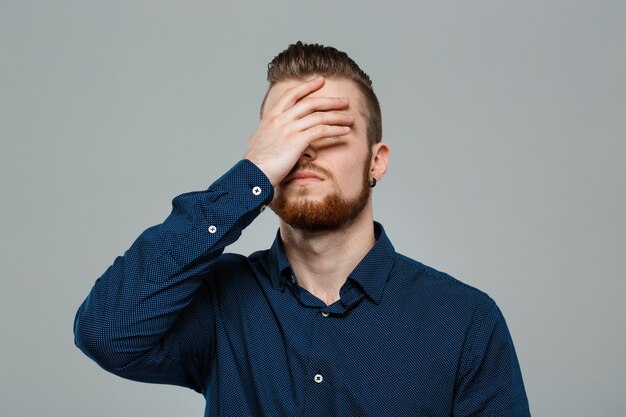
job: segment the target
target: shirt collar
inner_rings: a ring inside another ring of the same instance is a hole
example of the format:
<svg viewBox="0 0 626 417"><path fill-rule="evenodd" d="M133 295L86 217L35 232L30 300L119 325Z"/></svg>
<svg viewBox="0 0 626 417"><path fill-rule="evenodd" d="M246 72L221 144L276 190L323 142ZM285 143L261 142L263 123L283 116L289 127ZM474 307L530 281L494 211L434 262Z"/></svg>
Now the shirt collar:
<svg viewBox="0 0 626 417"><path fill-rule="evenodd" d="M276 289L283 290L287 283L287 279L291 276L292 268L284 250L279 230L276 235L274 242L270 250L271 266L270 268L271 272L270 276L272 284Z"/></svg>
<svg viewBox="0 0 626 417"><path fill-rule="evenodd" d="M347 278L357 283L359 288L361 289L377 304L379 303L390 272L395 262L396 256L395 250L387 236L382 225L378 222L374 222L374 229L376 241L373 247L359 263ZM285 253L279 231L270 250L271 262L271 280L272 284L276 289L283 290L292 272L291 266Z"/></svg>

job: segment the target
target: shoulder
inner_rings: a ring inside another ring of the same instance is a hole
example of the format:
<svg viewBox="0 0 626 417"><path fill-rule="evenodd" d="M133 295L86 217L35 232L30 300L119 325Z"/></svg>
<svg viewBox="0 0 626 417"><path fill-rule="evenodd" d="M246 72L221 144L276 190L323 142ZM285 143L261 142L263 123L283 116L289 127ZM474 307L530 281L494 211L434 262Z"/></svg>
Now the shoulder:
<svg viewBox="0 0 626 417"><path fill-rule="evenodd" d="M226 273L239 272L242 268L245 269L249 262L247 257L243 255L232 253L224 253L217 258L211 267L210 271L210 275L214 275L220 273Z"/></svg>
<svg viewBox="0 0 626 417"><path fill-rule="evenodd" d="M205 275L205 284L211 288L224 290L229 289L240 289L244 286L248 286L255 283L260 276L266 276L268 268L268 250L256 252L249 256L233 253L226 253L219 256L212 265Z"/></svg>
<svg viewBox="0 0 626 417"><path fill-rule="evenodd" d="M480 310L486 311L492 309L495 305L495 301L485 292L446 273L401 254L396 254L397 258L392 273L392 281L396 281L400 291L406 291L414 297L421 303L441 309L460 312L466 314Z"/></svg>

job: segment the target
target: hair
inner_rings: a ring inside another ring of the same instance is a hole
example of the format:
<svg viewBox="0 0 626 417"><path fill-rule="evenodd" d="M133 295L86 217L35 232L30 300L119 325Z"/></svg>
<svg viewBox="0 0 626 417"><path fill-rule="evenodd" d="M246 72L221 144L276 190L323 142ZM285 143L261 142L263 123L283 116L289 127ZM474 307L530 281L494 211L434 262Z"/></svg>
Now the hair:
<svg viewBox="0 0 626 417"><path fill-rule="evenodd" d="M306 44L299 41L277 55L268 65L267 79L270 84L262 103L261 110L263 109L269 91L276 83L287 80L303 80L313 75L344 78L353 81L361 93L363 100L361 112L366 121L366 133L369 147L382 140L382 120L379 102L374 92L371 79L345 52L340 51L335 48L318 44Z"/></svg>

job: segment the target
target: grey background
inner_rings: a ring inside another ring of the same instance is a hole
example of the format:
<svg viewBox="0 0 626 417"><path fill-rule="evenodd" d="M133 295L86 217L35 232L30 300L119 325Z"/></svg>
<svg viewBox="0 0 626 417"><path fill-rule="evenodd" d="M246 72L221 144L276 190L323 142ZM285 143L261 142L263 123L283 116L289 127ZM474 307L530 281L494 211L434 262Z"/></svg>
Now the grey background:
<svg viewBox="0 0 626 417"><path fill-rule="evenodd" d="M375 218L383 222L397 250L488 292L503 309L515 342L534 416L617 416L626 411L626 349L623 264L625 252L626 171L626 3L622 1L436 1L384 2L331 1L303 2L0 0L1 271L0 416L201 416L205 399L188 389L128 382L102 371L73 346L72 324L75 312L96 279L144 229L165 219L177 194L205 188L243 156L247 137L255 131L267 61L297 39L333 45L348 52L372 77L383 108L384 132L392 151L388 175L375 190ZM267 210L229 250L244 253L269 246L277 226L274 214Z"/></svg>

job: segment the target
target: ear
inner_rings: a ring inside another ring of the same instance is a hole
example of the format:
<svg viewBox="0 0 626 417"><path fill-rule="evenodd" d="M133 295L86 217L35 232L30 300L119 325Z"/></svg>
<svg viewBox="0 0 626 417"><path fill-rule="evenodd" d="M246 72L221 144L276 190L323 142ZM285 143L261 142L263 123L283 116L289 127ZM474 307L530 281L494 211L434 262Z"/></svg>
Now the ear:
<svg viewBox="0 0 626 417"><path fill-rule="evenodd" d="M370 163L370 180L375 177L377 181L380 181L384 176L387 170L388 161L389 155L389 146L383 142L379 142L373 146L372 151L372 157Z"/></svg>

